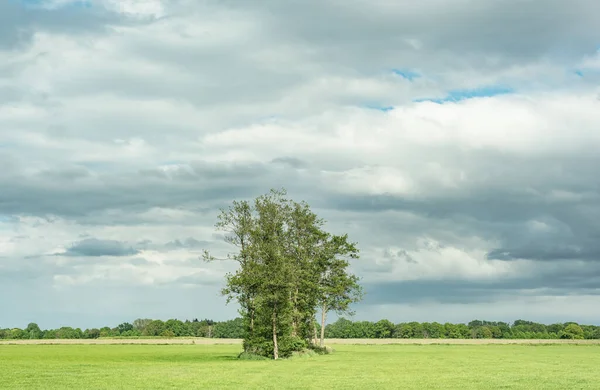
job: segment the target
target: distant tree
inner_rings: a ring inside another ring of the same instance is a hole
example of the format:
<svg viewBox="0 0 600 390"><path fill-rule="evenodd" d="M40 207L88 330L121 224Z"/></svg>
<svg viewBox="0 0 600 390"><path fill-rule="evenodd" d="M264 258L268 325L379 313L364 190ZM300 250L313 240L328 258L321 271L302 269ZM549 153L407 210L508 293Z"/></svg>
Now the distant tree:
<svg viewBox="0 0 600 390"><path fill-rule="evenodd" d="M122 334L135 328L134 327L131 323L125 322L123 323L122 323L117 326L117 330L119 334Z"/></svg>
<svg viewBox="0 0 600 390"><path fill-rule="evenodd" d="M96 339L100 337L100 330L96 328L91 328L93 329L86 329L83 333L83 338L88 339Z"/></svg>
<svg viewBox="0 0 600 390"><path fill-rule="evenodd" d="M468 327L471 329L478 328L484 325L484 322L480 320L473 320L468 323Z"/></svg>
<svg viewBox="0 0 600 390"><path fill-rule="evenodd" d="M550 332L558 334L563 330L565 326L564 325L559 323L557 323L549 325L546 327L548 332Z"/></svg>
<svg viewBox="0 0 600 390"><path fill-rule="evenodd" d="M113 336L111 327L106 326L101 328L100 329L100 337L109 337Z"/></svg>
<svg viewBox="0 0 600 390"><path fill-rule="evenodd" d="M133 327L143 333L149 323L150 324L152 321L152 319L143 319L139 318L133 321Z"/></svg>
<svg viewBox="0 0 600 390"><path fill-rule="evenodd" d="M478 328L476 328L476 338L485 339L489 339L493 337L493 335L492 331L489 326L482 326Z"/></svg>
<svg viewBox="0 0 600 390"><path fill-rule="evenodd" d="M81 329L80 328L64 327L59 328L61 329L56 330L56 338L63 339L80 339L83 337L83 333Z"/></svg>
<svg viewBox="0 0 600 390"><path fill-rule="evenodd" d="M394 324L390 321L386 319L384 319L375 323L375 337L380 338L390 338L392 337L395 330L395 328Z"/></svg>
<svg viewBox="0 0 600 390"><path fill-rule="evenodd" d="M144 337L145 336L160 336L161 334L165 329L165 324L163 321L159 320L154 320L149 323L148 323L143 332Z"/></svg>
<svg viewBox="0 0 600 390"><path fill-rule="evenodd" d="M422 324L424 336L427 338L440 338L444 337L444 333L445 334L443 325L440 324L436 322L432 322L434 323L424 323Z"/></svg>
<svg viewBox="0 0 600 390"><path fill-rule="evenodd" d="M584 337L584 333L583 329L578 325L579 324L573 323L568 324L560 334L560 338L565 339L583 339Z"/></svg>
<svg viewBox="0 0 600 390"><path fill-rule="evenodd" d="M412 330L412 338L422 338L426 337L424 332L424 328L423 324L414 321L409 323L408 324Z"/></svg>
<svg viewBox="0 0 600 390"><path fill-rule="evenodd" d="M212 337L217 338L231 338L235 339L244 338L245 334L244 322L242 318L235 318L237 319L227 321L219 322L214 325L214 332Z"/></svg>
<svg viewBox="0 0 600 390"><path fill-rule="evenodd" d="M454 339L458 339L462 338L462 335L459 330L457 325L449 323L445 323L444 326L444 334L446 338Z"/></svg>
<svg viewBox="0 0 600 390"><path fill-rule="evenodd" d="M184 336L187 330L185 325L182 321L175 319L169 319L164 323L165 330L170 330L174 335L176 337Z"/></svg>
<svg viewBox="0 0 600 390"><path fill-rule="evenodd" d="M42 338L43 335L41 330L37 324L35 323L30 323L25 330L26 336L26 338L31 339L38 339Z"/></svg>
<svg viewBox="0 0 600 390"><path fill-rule="evenodd" d="M341 317L335 322L331 324L326 325L325 330L325 334L327 338L339 338L344 339L352 337L352 330L353 322L345 318Z"/></svg>
<svg viewBox="0 0 600 390"><path fill-rule="evenodd" d="M7 338L14 339L22 339L27 338L27 333L23 330L19 328L14 328L10 330L9 337Z"/></svg>
<svg viewBox="0 0 600 390"><path fill-rule="evenodd" d="M413 333L412 328L410 324L404 323L400 323L395 326L394 335L394 337L399 338L411 338Z"/></svg>

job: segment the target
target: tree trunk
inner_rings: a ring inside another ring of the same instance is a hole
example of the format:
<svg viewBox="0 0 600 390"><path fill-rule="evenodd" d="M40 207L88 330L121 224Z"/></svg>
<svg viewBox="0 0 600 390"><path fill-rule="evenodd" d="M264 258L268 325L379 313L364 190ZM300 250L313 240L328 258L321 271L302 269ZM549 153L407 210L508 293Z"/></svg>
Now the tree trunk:
<svg viewBox="0 0 600 390"><path fill-rule="evenodd" d="M273 339L273 352L274 360L277 360L279 356L278 357L278 352L277 331L277 325L276 321L277 317L277 307L275 304L273 311L272 323Z"/></svg>
<svg viewBox="0 0 600 390"><path fill-rule="evenodd" d="M296 287L293 299L293 308L292 329L292 336L295 337L298 335L298 320L299 318L297 305L299 290L298 292L298 287Z"/></svg>
<svg viewBox="0 0 600 390"><path fill-rule="evenodd" d="M326 309L326 305L322 305L321 327L320 342L320 346L323 347L324 345L324 340L325 326L326 314L327 310Z"/></svg>
<svg viewBox="0 0 600 390"><path fill-rule="evenodd" d="M250 336L253 336L254 330L254 320L255 312L254 303L252 299L250 299Z"/></svg>
<svg viewBox="0 0 600 390"><path fill-rule="evenodd" d="M312 324L313 332L313 344L316 346L318 343L318 338L316 326L316 319L313 318Z"/></svg>

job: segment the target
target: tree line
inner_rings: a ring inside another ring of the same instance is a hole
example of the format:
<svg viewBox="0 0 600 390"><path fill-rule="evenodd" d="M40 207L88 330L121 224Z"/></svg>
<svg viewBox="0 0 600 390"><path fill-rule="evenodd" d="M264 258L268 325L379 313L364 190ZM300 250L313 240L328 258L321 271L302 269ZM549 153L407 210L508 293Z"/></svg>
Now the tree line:
<svg viewBox="0 0 600 390"><path fill-rule="evenodd" d="M476 320L466 323L409 322L395 323L385 319L378 321L352 321L345 318L341 318L325 326L323 334L327 338L365 339L388 338L400 338L467 339L471 338L492 339L600 339L600 326L590 325L581 325L574 322L558 323L547 325L530 321L517 320L512 323ZM88 339L118 337L190 337L242 339L246 337L246 328L242 317L231 320L219 322L207 319L201 320L196 319L183 321L175 319L166 320L138 319L132 323L124 322L115 327L106 327L81 330L80 328L64 327L57 329L41 330L37 324L31 323L25 328L0 329L0 339ZM315 324L318 332L321 328L319 324Z"/></svg>
<svg viewBox="0 0 600 390"><path fill-rule="evenodd" d="M395 324L385 319L376 322L366 321L353 321L341 318L325 327L325 334L327 338L409 338L421 339L425 338L440 339L466 339L470 338L491 339L600 339L600 326L590 325L580 325L574 322L558 323L549 325L523 320L517 320L512 323L476 320L472 321L467 324L462 323L458 324L448 323L443 324L436 322L407 322Z"/></svg>
<svg viewBox="0 0 600 390"><path fill-rule="evenodd" d="M170 319L166 321L147 319L136 319L133 323L125 322L113 327L92 328L83 330L79 328L65 327L43 330L35 323L31 323L24 329L17 328L7 329L0 329L0 339L94 339L102 337L164 337L168 338L175 337L231 338L239 339L244 337L244 330L241 317L231 320L219 322L207 319L201 320L196 319L183 321L176 319Z"/></svg>

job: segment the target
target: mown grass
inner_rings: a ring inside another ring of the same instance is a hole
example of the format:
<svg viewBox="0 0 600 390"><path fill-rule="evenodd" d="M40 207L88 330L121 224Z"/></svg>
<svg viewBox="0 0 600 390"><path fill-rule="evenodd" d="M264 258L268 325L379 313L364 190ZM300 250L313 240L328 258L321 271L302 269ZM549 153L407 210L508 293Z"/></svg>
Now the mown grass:
<svg viewBox="0 0 600 390"><path fill-rule="evenodd" d="M177 389L181 388L240 389L363 389L392 388L417 389L596 389L600 380L600 346L592 345L364 345L336 345L334 354L283 361L241 361L236 358L240 351L240 345L0 345L0 389Z"/></svg>

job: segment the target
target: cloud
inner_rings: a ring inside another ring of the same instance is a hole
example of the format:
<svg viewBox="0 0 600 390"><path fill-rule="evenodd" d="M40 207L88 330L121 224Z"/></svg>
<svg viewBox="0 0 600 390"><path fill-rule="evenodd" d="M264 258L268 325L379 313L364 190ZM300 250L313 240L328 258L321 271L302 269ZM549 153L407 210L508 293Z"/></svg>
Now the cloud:
<svg viewBox="0 0 600 390"><path fill-rule="evenodd" d="M103 256L132 256L140 252L122 242L111 240L105 240L90 238L75 243L60 255L69 256L98 257Z"/></svg>
<svg viewBox="0 0 600 390"><path fill-rule="evenodd" d="M63 34L99 34L106 32L109 24L125 22L116 14L107 12L105 9L91 8L83 6L55 7L56 6L42 7L54 3L59 6L59 2L33 2L12 0L0 3L0 49L11 49L30 42L37 33L44 32ZM82 2L72 1L72 5L83 4Z"/></svg>
<svg viewBox="0 0 600 390"><path fill-rule="evenodd" d="M236 264L201 262L197 252L205 247L221 257L231 250L214 227L219 209L236 199L250 199L274 188L286 187L291 197L309 202L334 233L347 233L360 246L362 257L351 266L367 286L368 299L357 307L357 317L386 316L393 320L405 319L402 310L417 319L439 314L434 320L480 318L495 308L504 318L528 313L547 319L552 311L590 319L598 286L596 271L600 250L600 194L597 184L600 140L599 55L600 18L595 1L499 1L423 2L353 1L260 2L134 1L91 0L87 3L58 0L40 3L0 2L0 278L0 294L19 297L20 304L0 308L14 327L40 315L51 325L82 317L82 326L106 324L86 306L90 301L101 307L107 318L131 320L130 316L216 317L221 315L226 301L218 296L219 282ZM54 314L46 309L55 301L68 308ZM120 297L116 307L102 306L107 297Z"/></svg>
<svg viewBox="0 0 600 390"><path fill-rule="evenodd" d="M190 237L183 240L176 239L165 244L165 247L169 249L200 249L205 248L212 243L209 241L200 241Z"/></svg>

